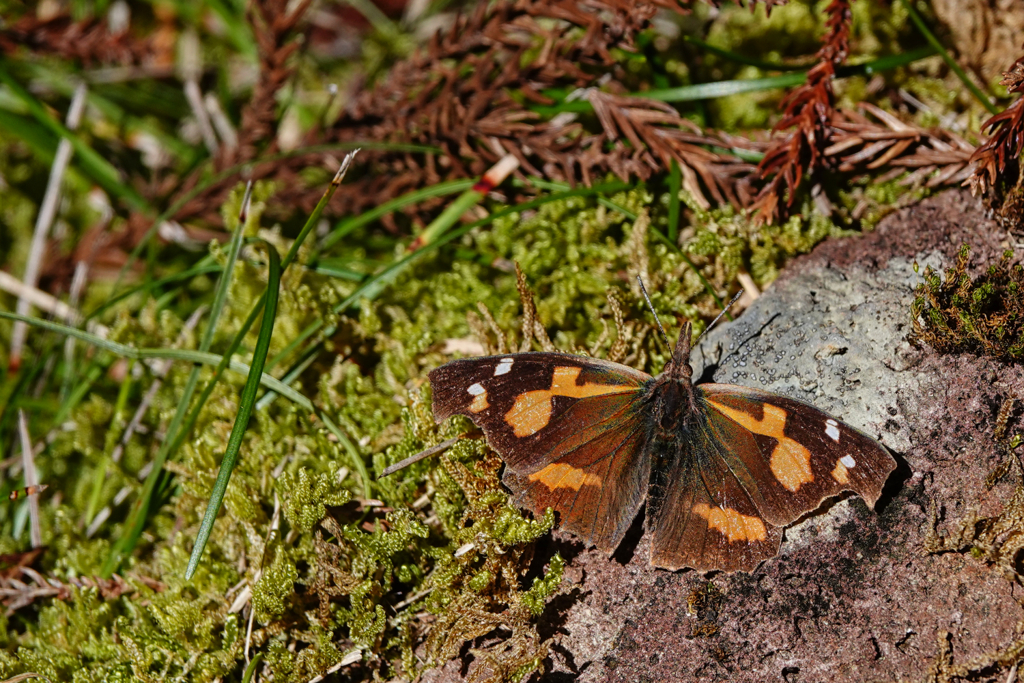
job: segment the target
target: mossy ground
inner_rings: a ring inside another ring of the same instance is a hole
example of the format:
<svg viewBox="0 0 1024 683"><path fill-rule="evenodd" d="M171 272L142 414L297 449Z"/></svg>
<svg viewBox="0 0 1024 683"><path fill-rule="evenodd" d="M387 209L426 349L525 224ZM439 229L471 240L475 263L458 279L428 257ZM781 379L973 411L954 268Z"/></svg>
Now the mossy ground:
<svg viewBox="0 0 1024 683"><path fill-rule="evenodd" d="M341 318L324 354L295 383L354 441L374 480L363 482L350 455L316 419L281 397L254 415L211 540L195 578L185 581L184 570L236 409L242 377L228 373L204 408L195 429L168 468L175 476L132 559L120 569L131 590L108 598L95 588L72 589L61 599L39 600L2 620L0 677L32 670L55 680L98 681L238 678L246 649L261 653L275 680L309 680L357 650L362 654L351 676L411 676L456 654L466 641L493 635L475 654L486 662L481 677L520 679L541 666L547 647L533 625L552 596L569 589L561 584L561 558L533 558L531 541L552 528L553 516L531 521L512 507L499 483L500 462L480 439L463 440L443 454L379 480L376 476L388 465L468 429L463 420L434 424L425 373L452 357L442 351L449 340L496 341L474 337L467 318L483 302L511 346L519 345L520 306L515 275L504 264L518 263L537 294L537 317L558 348L605 355L622 334L627 362L657 372L669 351L651 331L653 320L632 290L633 274L642 274L667 326L714 312L715 306L696 274L674 249L651 243L645 226L664 224L664 199L639 189L610 198L638 220L582 197L551 203L528 215L511 216L465 236L450 255L429 255L355 315ZM161 432L175 410L190 367L173 363L118 463L109 457L135 407L154 381L153 369L80 347L81 362L102 370L82 402L57 426L36 461L42 481L61 494L41 499L45 573L60 582L100 573ZM787 260L840 229L823 219L793 219L782 227L760 230L730 211L696 212L683 246L721 296L742 267L764 286ZM203 326L189 332L178 306L165 299L129 298L108 314L114 339L140 347L195 347ZM296 267L285 274L271 355L356 286ZM227 343L265 287L265 267L255 252L242 255L214 347ZM24 507L16 503L0 511L0 552L11 555L27 548ZM202 275L185 284L176 296L201 300L216 275ZM88 537L85 530L102 508L115 520ZM250 626L235 600L250 589L253 621ZM625 305L623 330L618 329L609 293ZM288 241L264 229L260 233L283 251ZM36 330L34 344L58 343ZM269 188L262 188L260 201L274 201Z"/></svg>

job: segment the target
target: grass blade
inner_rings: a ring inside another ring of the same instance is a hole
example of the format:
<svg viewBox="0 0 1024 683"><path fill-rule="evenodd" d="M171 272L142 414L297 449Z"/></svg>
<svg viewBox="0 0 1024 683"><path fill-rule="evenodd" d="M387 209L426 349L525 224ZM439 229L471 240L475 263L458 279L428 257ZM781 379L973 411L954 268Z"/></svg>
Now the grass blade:
<svg viewBox="0 0 1024 683"><path fill-rule="evenodd" d="M751 92L802 85L806 80L806 71L752 79L736 79L630 93L632 97L668 102L685 102L712 99ZM928 47L855 65L845 65L837 69L837 77L846 77L871 74L905 65L932 55L936 51L934 47ZM533 105L530 109L543 115L550 116L563 112L583 113L593 111L590 102L584 98L567 102L561 101L555 105ZM557 100L563 100L567 93L554 90L545 90L543 94Z"/></svg>
<svg viewBox="0 0 1024 683"><path fill-rule="evenodd" d="M111 461L111 455L117 443L117 433L114 427L121 423L127 411L126 407L130 391L134 381L132 374L134 364L130 364L120 387L114 406L101 460L96 470L84 517L86 528L92 523L100 508L102 491L107 478L107 474Z"/></svg>
<svg viewBox="0 0 1024 683"><path fill-rule="evenodd" d="M415 250L429 244L449 229L464 213L477 204L491 191L503 182L513 172L519 167L519 160L514 155L506 155L495 164L468 190L464 192L454 201L418 235L409 248Z"/></svg>
<svg viewBox="0 0 1024 683"><path fill-rule="evenodd" d="M635 96L658 101L671 102L680 102L719 98L733 95L778 88L787 88L803 84L807 77L806 71L802 72L752 79L721 81L647 91L634 94Z"/></svg>
<svg viewBox="0 0 1024 683"><path fill-rule="evenodd" d="M683 36L684 41L731 62L749 65L765 71L806 71L808 67L804 65L790 65L765 61L735 53L690 36Z"/></svg>
<svg viewBox="0 0 1024 683"><path fill-rule="evenodd" d="M264 656L262 652L256 654L246 667L243 673L242 683L250 683L255 675L256 668L262 660Z"/></svg>
<svg viewBox="0 0 1024 683"><path fill-rule="evenodd" d="M158 279L145 282L105 299L100 305L85 316L85 320L90 320L96 317L106 310L119 302L136 294L144 294L182 280L189 280L200 275L221 272L221 266L214 261L212 256L207 255L190 268Z"/></svg>
<svg viewBox="0 0 1024 683"><path fill-rule="evenodd" d="M30 94L12 75L5 60L0 59L0 82L4 83L25 105L34 118L58 138L67 139L74 150L76 157L76 165L112 196L119 198L134 210L150 213L154 213L146 200L132 188L122 182L118 170L76 134L71 132L60 122L52 117L37 99Z"/></svg>
<svg viewBox="0 0 1024 683"><path fill-rule="evenodd" d="M25 321L30 325L76 338L98 348L128 359L145 360L167 359L184 362L213 366L224 364L225 369L247 376L251 369L249 365L236 359L226 360L224 356L215 353L184 349L138 348L104 339L80 329L30 316L23 316L0 310L0 318L15 321ZM282 395L308 411L320 415L318 411L309 399L271 375L264 373L260 378L261 385ZM97 379L102 373L102 367L97 365Z"/></svg>
<svg viewBox="0 0 1024 683"><path fill-rule="evenodd" d="M291 247L282 262L282 269L286 269L296 258L299 250L307 237L317 224L325 208L344 179L353 161L361 149L357 148L345 156L339 168L327 189L293 242Z"/></svg>
<svg viewBox="0 0 1024 683"><path fill-rule="evenodd" d="M322 240L318 250L320 252L327 250L347 235L357 229L401 208L418 203L426 199L444 196L458 192L462 192L472 187L475 182L473 179L460 179L441 183L405 194L382 204L357 216L343 220L328 234Z"/></svg>
<svg viewBox="0 0 1024 683"><path fill-rule="evenodd" d="M222 461L220 470L214 484L204 517L200 527L185 575L186 581L193 577L211 533L217 515L222 505L230 477L239 456L242 439L247 429L254 405L262 371L266 361L275 320L281 275L281 259L271 244L265 243L269 258L269 270L263 318L257 340L249 373L241 394L238 411Z"/></svg>
<svg viewBox="0 0 1024 683"><path fill-rule="evenodd" d="M121 537L113 546L103 569L104 578L108 578L133 551L145 526L156 486L163 473L164 464L178 438L196 387L198 383L200 371L199 367L193 366L162 444L154 459L140 495L133 508ZM242 203L241 213L230 244L226 264L218 282L207 326L198 349L204 352L209 350L226 301L234 270L241 248L252 186L249 182Z"/></svg>

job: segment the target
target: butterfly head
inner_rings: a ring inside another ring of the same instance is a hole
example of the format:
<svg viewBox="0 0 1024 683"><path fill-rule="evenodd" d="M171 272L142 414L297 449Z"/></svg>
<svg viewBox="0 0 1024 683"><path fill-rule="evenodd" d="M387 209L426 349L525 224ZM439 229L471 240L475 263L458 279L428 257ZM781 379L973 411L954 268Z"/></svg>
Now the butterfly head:
<svg viewBox="0 0 1024 683"><path fill-rule="evenodd" d="M692 328L691 323L688 321L683 324L670 362L664 369L663 375L689 384L692 380L693 371L689 363L691 348Z"/></svg>

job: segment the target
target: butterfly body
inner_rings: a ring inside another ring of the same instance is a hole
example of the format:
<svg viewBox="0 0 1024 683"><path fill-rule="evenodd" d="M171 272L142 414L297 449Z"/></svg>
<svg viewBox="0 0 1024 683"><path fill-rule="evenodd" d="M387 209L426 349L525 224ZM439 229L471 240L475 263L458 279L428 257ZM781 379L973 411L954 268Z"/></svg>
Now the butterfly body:
<svg viewBox="0 0 1024 683"><path fill-rule="evenodd" d="M846 490L856 491L873 506L896 462L877 441L807 403L758 389L719 384L693 385L690 363L690 325L685 324L671 360L657 378L610 361L558 353L521 353L453 361L430 372L436 420L463 413L477 424L506 463L503 479L517 505L539 515L549 506L559 513L559 524L589 544L613 553L646 500L645 531L651 535L651 564L667 569L750 570L779 551L782 527L819 506L824 499Z"/></svg>

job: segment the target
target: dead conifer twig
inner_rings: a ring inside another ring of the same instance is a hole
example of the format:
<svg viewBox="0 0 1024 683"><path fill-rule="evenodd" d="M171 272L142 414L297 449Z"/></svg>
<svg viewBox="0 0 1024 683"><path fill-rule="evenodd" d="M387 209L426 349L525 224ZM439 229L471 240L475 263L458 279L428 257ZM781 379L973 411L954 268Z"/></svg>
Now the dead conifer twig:
<svg viewBox="0 0 1024 683"><path fill-rule="evenodd" d="M496 341L496 350L498 354L505 354L508 347L508 342L504 333L498 325L490 311L484 302L478 302L477 307L487 324L490 330L494 334ZM480 338L486 345L486 332Z"/></svg>
<svg viewBox="0 0 1024 683"><path fill-rule="evenodd" d="M1018 95L1017 99L1003 111L991 117L982 124L982 130L990 131L990 138L975 151L970 160L974 167L973 174L965 181L974 196L986 196L1001 183L1007 186L1018 185L1021 181L1019 158L1024 150L1024 57L1020 57L1004 74L1000 84L1006 86L1009 92Z"/></svg>
<svg viewBox="0 0 1024 683"><path fill-rule="evenodd" d="M826 9L826 33L817 55L817 63L808 73L806 82L791 92L783 102L784 116L775 126L776 133L793 128L796 129L779 139L769 148L759 166L760 178L768 180L753 203L758 219L766 223L778 221L783 212L782 202L788 210L796 199L798 189L804 176L814 174L823 166L825 159L824 151L831 139L831 124L834 113L834 97L832 82L836 74L836 68L845 61L848 54L852 11L848 0L833 0Z"/></svg>
<svg viewBox="0 0 1024 683"><path fill-rule="evenodd" d="M520 354L532 350L532 341L535 335L536 329L535 321L536 317L536 311L533 293L528 284L525 275L517 262L515 268L517 280L516 284L520 297L523 309L522 324L522 332L523 336L519 350Z"/></svg>

